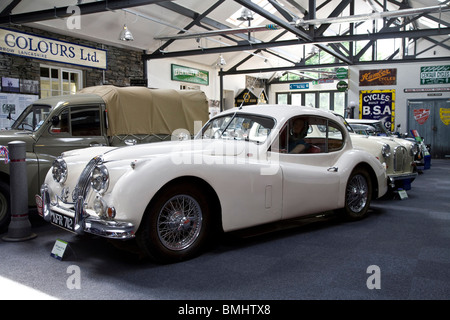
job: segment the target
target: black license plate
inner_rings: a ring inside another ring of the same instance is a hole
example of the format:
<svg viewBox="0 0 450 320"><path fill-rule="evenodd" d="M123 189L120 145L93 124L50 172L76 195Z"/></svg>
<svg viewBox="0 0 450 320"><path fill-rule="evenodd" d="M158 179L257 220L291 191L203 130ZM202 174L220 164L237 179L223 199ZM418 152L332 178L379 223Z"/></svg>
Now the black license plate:
<svg viewBox="0 0 450 320"><path fill-rule="evenodd" d="M74 230L75 223L74 218L55 212L53 212L51 220L51 223L60 227L68 230L73 232Z"/></svg>

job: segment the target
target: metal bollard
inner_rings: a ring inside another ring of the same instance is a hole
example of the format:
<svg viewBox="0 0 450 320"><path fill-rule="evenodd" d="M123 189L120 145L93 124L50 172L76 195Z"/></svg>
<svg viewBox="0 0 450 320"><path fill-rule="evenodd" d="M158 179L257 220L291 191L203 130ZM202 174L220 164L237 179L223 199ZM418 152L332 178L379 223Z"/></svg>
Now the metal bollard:
<svg viewBox="0 0 450 320"><path fill-rule="evenodd" d="M8 234L2 238L5 241L9 241L14 242L30 240L36 237L36 234L31 232L31 224L28 218L28 190L26 164L26 143L21 141L13 141L8 144L10 163L10 194L11 216L11 221L8 227Z"/></svg>

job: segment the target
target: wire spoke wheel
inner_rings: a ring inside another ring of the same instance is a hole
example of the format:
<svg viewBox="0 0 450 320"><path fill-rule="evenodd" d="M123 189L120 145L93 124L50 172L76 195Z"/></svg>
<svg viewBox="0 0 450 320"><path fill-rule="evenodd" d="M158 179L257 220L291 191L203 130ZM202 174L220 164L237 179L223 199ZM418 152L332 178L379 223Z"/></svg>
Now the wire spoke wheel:
<svg viewBox="0 0 450 320"><path fill-rule="evenodd" d="M191 196L181 194L170 198L162 207L159 213L157 221L157 233L161 242L167 249L176 251L188 248L196 241L201 231L203 218L202 210L200 204Z"/></svg>
<svg viewBox="0 0 450 320"><path fill-rule="evenodd" d="M373 190L370 174L365 170L361 168L356 168L349 177L345 191L345 207L340 211L343 218L348 221L353 221L362 219L366 217L369 211Z"/></svg>
<svg viewBox="0 0 450 320"><path fill-rule="evenodd" d="M366 206L368 199L369 189L367 181L361 174L357 174L352 177L348 183L346 192L347 202L349 209L355 213L361 213Z"/></svg>

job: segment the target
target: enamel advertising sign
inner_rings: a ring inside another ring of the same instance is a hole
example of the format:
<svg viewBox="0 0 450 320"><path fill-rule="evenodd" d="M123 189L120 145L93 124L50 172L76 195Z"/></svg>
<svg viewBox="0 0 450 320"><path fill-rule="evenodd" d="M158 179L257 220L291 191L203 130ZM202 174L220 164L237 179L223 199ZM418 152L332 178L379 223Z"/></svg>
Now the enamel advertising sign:
<svg viewBox="0 0 450 320"><path fill-rule="evenodd" d="M359 85L362 86L386 85L396 85L397 69L378 69L374 70L359 70Z"/></svg>
<svg viewBox="0 0 450 320"><path fill-rule="evenodd" d="M442 122L446 125L449 125L450 123L450 108L440 108L440 118Z"/></svg>
<svg viewBox="0 0 450 320"><path fill-rule="evenodd" d="M425 123L428 119L430 115L430 109L426 109L422 108L423 109L414 109L413 111L414 115L414 119L421 125Z"/></svg>
<svg viewBox="0 0 450 320"><path fill-rule="evenodd" d="M421 67L420 78L420 83L421 85L432 84L445 84L450 83L450 65L447 65L443 66L435 66Z"/></svg>
<svg viewBox="0 0 450 320"><path fill-rule="evenodd" d="M107 59L106 50L97 49L44 37L37 36L6 29L0 28L0 52L25 57L77 65L101 69L107 69Z"/></svg>
<svg viewBox="0 0 450 320"><path fill-rule="evenodd" d="M360 91L360 118L363 119L381 120L385 126L388 131L394 131L395 105L395 90L368 90L366 91Z"/></svg>

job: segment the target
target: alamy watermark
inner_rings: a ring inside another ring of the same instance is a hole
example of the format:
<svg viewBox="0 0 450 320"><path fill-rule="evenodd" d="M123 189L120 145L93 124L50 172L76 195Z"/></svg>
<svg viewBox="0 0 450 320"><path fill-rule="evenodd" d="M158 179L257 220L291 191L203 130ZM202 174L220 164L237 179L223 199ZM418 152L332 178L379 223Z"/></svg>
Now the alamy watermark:
<svg viewBox="0 0 450 320"><path fill-rule="evenodd" d="M366 282L367 288L371 290L376 289L381 289L381 271L379 266L375 265L371 265L367 268L366 273L371 274L368 278Z"/></svg>
<svg viewBox="0 0 450 320"><path fill-rule="evenodd" d="M67 278L66 283L67 288L71 290L76 289L81 289L81 270L79 266L75 265L71 265L67 268L66 272L71 275Z"/></svg>
<svg viewBox="0 0 450 320"><path fill-rule="evenodd" d="M79 6L69 6L67 9L66 13L71 14L67 19L66 25L69 30L77 29L81 29L81 10Z"/></svg>
<svg viewBox="0 0 450 320"><path fill-rule="evenodd" d="M278 173L279 169L279 153L275 152L269 151L267 146L271 145L271 141L260 143L250 141L246 142L242 139L190 139L190 134L188 130L184 129L177 129L172 133L171 140L174 141L187 140L177 144L173 144L171 151L171 162L177 165L246 165L250 164L259 166L259 171L261 175L274 175ZM202 128L202 121L194 121L194 132L199 132Z"/></svg>

